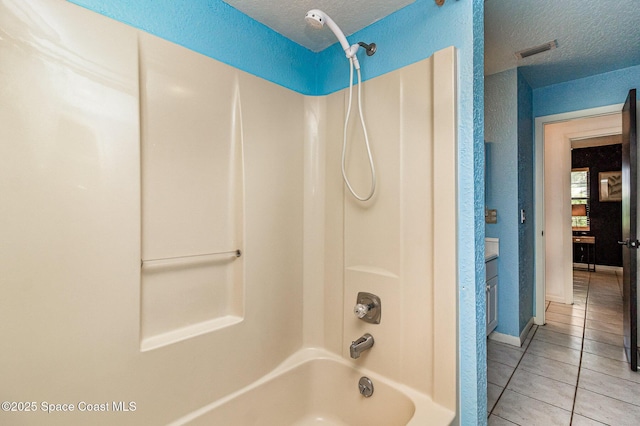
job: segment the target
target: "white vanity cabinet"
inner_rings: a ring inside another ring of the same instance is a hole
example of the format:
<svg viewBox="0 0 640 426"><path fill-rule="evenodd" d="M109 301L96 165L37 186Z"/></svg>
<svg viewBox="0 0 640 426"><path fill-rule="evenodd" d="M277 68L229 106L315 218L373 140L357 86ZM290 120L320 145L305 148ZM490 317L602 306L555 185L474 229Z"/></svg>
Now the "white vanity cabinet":
<svg viewBox="0 0 640 426"><path fill-rule="evenodd" d="M486 262L486 332L487 336L496 328L498 321L497 313L498 303L498 259L495 258Z"/></svg>

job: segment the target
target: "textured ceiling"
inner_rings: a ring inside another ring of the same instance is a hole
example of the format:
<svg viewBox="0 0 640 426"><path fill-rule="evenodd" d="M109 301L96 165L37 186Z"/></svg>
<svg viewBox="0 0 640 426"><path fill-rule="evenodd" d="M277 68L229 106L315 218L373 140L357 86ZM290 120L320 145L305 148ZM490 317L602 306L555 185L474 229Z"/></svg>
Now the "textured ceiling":
<svg viewBox="0 0 640 426"><path fill-rule="evenodd" d="M337 0L276 0L272 1L264 0L223 0L228 4L286 37L303 46L313 51L320 51L337 42L337 40L331 31L326 27L320 31L309 27L305 22L304 17L307 11L311 9L320 9L330 16L347 36L414 2L416 0L353 0L349 1Z"/></svg>
<svg viewBox="0 0 640 426"><path fill-rule="evenodd" d="M518 67L533 88L537 88L640 64L640 0L485 0L485 74L488 75ZM328 28L316 30L305 24L304 15L309 9L316 8L323 10L331 17L347 36L414 2L416 0L272 0L225 0L228 4L293 41L314 51L320 51L337 42L336 38ZM558 48L551 51L520 60L516 59L514 52L552 41L558 40Z"/></svg>
<svg viewBox="0 0 640 426"><path fill-rule="evenodd" d="M640 0L485 0L485 74L488 75L518 67L532 87L536 88L636 65L640 65ZM516 60L514 52L554 40L558 40L558 48L523 60Z"/></svg>

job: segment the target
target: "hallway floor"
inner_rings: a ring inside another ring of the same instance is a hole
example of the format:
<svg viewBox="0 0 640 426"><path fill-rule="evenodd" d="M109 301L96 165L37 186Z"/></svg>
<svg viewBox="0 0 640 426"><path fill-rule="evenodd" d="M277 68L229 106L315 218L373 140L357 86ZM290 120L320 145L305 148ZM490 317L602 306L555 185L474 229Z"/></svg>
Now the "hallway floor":
<svg viewBox="0 0 640 426"><path fill-rule="evenodd" d="M585 272L575 270L574 275L574 306L547 301L546 326L533 326L521 348L488 340L487 344L488 408L488 425L612 425L619 426L640 424L640 372L631 372L622 348L622 275L609 272Z"/></svg>

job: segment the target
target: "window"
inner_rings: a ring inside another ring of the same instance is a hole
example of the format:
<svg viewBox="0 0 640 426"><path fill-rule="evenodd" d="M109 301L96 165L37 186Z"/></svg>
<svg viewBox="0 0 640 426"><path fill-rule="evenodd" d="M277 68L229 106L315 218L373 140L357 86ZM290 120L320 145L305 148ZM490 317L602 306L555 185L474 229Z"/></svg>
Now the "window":
<svg viewBox="0 0 640 426"><path fill-rule="evenodd" d="M571 173L571 192L572 214L572 229L575 231L590 231L589 208L589 197L590 193L589 188L589 168L581 168L579 169L573 169Z"/></svg>

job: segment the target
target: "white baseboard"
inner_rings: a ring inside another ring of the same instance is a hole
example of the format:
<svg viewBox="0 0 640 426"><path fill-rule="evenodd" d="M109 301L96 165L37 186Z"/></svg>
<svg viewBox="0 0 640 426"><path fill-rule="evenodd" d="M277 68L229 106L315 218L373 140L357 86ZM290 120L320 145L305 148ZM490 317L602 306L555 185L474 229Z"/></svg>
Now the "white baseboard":
<svg viewBox="0 0 640 426"><path fill-rule="evenodd" d="M605 272L614 273L616 272L620 273L624 272L622 267L605 265L595 265L596 272ZM573 267L581 270L585 270L585 273L588 265L587 264L581 263L573 263ZM589 266L593 267L593 265L589 265Z"/></svg>
<svg viewBox="0 0 640 426"><path fill-rule="evenodd" d="M520 342L519 337L509 335L497 332L498 331L493 331L488 337L488 338L497 342L508 344L514 346L520 347L521 346Z"/></svg>
<svg viewBox="0 0 640 426"><path fill-rule="evenodd" d="M518 347L521 347L525 340L530 330L534 323L534 318L532 317L524 328L519 337L505 334L494 331L488 336L488 338L497 342L503 343Z"/></svg>
<svg viewBox="0 0 640 426"><path fill-rule="evenodd" d="M531 317L526 325L520 335L520 341L521 345L523 344L527 337L530 330L534 324L535 317Z"/></svg>

